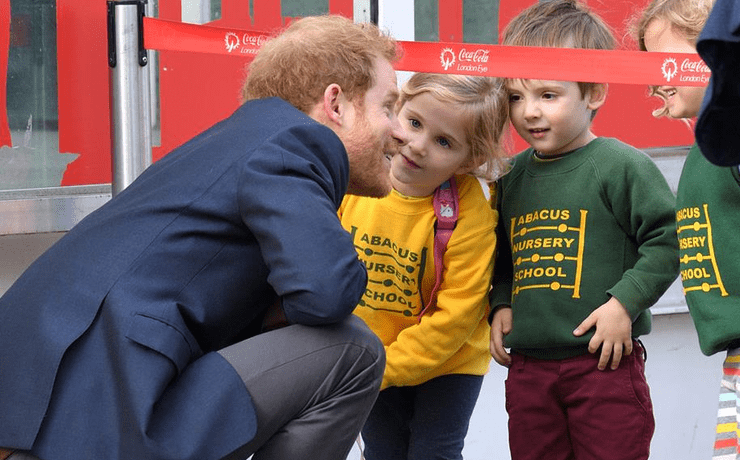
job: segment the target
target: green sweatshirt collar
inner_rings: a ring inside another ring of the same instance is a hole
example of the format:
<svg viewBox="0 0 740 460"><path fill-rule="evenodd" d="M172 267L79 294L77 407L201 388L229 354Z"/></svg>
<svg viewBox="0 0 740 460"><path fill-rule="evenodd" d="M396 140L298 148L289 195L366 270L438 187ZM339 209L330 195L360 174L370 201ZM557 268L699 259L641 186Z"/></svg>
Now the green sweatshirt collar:
<svg viewBox="0 0 740 460"><path fill-rule="evenodd" d="M525 164L527 171L535 175L547 175L560 174L574 170L589 159L595 150L596 152L604 142L604 138L596 138L586 145L561 156L560 155L553 158L542 158L537 156L533 148L527 149L524 154Z"/></svg>

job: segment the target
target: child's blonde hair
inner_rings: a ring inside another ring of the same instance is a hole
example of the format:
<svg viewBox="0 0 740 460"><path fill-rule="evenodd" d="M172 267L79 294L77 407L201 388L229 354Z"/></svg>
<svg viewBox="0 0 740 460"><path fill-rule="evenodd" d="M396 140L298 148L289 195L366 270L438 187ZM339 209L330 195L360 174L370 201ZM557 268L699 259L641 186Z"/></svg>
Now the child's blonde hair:
<svg viewBox="0 0 740 460"><path fill-rule="evenodd" d="M520 12L504 29L501 45L518 46L612 50L616 47L613 33L607 24L598 16L577 0L553 0L544 2L539 2ZM597 83L577 82L582 96L586 97Z"/></svg>
<svg viewBox="0 0 740 460"><path fill-rule="evenodd" d="M416 73L403 85L397 107L400 110L404 103L423 93L428 93L441 102L453 104L459 108L459 115L467 121L465 134L470 150L471 158L475 164L480 166L474 173L487 180L493 180L506 171L506 157L503 139L508 120L508 98L503 87L503 80L497 78L457 75L422 73Z"/></svg>
<svg viewBox="0 0 740 460"><path fill-rule="evenodd" d="M652 21L662 19L678 32L686 38L688 42L695 46L699 36L709 16L715 0L652 0L638 16L632 19L630 29L639 46L642 51L647 51L644 39L646 30ZM650 95L660 97L664 102L664 106L652 112L654 117L661 117L667 115L666 97L659 91L657 86L650 86Z"/></svg>

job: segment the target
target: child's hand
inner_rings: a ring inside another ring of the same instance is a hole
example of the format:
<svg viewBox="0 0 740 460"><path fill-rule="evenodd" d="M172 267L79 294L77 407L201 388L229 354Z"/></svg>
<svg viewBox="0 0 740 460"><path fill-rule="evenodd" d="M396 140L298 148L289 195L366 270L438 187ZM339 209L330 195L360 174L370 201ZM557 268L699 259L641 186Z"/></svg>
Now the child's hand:
<svg viewBox="0 0 740 460"><path fill-rule="evenodd" d="M605 370L611 355L612 359L611 369L617 369L623 355L629 355L632 351L632 343L631 332L632 322L629 314L622 304L613 296L611 299L591 313L572 333L576 336L581 336L595 326L596 330L594 335L590 341L588 349L590 353L595 353L601 345L602 350L598 365L599 370Z"/></svg>
<svg viewBox="0 0 740 460"><path fill-rule="evenodd" d="M512 329L512 313L511 308L507 306L497 308L492 319L489 349L491 354L495 361L501 365L508 367L511 363L511 357L507 352L503 345L503 340L504 336L510 333Z"/></svg>

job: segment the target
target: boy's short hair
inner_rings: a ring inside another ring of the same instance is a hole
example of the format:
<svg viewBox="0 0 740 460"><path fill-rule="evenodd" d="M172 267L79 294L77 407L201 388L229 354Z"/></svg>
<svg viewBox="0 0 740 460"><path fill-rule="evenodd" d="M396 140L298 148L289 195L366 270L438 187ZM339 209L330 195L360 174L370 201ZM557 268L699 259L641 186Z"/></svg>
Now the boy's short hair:
<svg viewBox="0 0 740 460"><path fill-rule="evenodd" d="M552 0L537 3L519 13L506 27L503 33L501 45L567 48L611 50L615 48L615 39L610 27L598 16L577 0ZM598 83L578 82L579 88L583 97Z"/></svg>
<svg viewBox="0 0 740 460"><path fill-rule="evenodd" d="M393 63L398 57L398 48L395 40L382 32L374 24L358 23L339 15L322 15L302 18L293 22L279 35L267 41L261 48L248 68L248 73L242 89L243 101L278 96L306 114L323 96L324 89L333 83L338 84L351 102L362 103L355 97L362 96L375 84L374 65L376 59L385 59Z"/></svg>
<svg viewBox="0 0 740 460"><path fill-rule="evenodd" d="M508 97L503 86L503 80L499 78L446 74L416 73L403 85L397 107L397 111L408 101L421 94L428 93L441 102L452 104L458 109L459 116L465 120L466 137L469 144L471 158L480 167L475 171L478 176L487 180L493 180L507 171L506 156L504 145L505 131L508 121Z"/></svg>

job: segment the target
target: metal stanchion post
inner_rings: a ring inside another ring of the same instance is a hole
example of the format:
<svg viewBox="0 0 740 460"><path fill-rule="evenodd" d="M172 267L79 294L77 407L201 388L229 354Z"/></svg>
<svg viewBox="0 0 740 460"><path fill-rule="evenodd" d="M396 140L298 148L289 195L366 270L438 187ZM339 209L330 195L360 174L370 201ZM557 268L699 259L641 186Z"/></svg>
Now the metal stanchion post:
<svg viewBox="0 0 740 460"><path fill-rule="evenodd" d="M112 159L112 195L114 196L126 187L152 163L150 96L150 87L147 52L143 46L143 22L146 0L109 0L107 4L108 10L108 57L110 72L110 96Z"/></svg>

